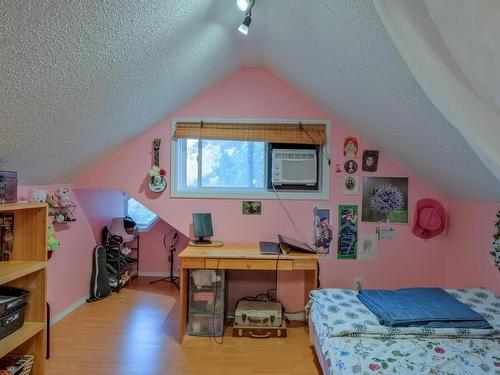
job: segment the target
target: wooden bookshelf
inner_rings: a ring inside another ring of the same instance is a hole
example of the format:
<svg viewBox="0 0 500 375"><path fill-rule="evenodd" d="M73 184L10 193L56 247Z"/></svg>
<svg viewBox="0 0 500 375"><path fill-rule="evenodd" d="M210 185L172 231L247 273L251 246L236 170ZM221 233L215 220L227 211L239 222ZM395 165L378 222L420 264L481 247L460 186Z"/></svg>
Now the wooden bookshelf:
<svg viewBox="0 0 500 375"><path fill-rule="evenodd" d="M0 340L0 358L9 353L28 354L35 354L35 360L32 375L45 375L46 335L46 301L47 279L46 273L48 208L46 204L20 203L0 204L0 212L14 212L14 240L12 256L10 261L0 263L0 285L6 284L10 286L29 290L30 294L27 299L28 303L25 314L25 322L22 328Z"/></svg>

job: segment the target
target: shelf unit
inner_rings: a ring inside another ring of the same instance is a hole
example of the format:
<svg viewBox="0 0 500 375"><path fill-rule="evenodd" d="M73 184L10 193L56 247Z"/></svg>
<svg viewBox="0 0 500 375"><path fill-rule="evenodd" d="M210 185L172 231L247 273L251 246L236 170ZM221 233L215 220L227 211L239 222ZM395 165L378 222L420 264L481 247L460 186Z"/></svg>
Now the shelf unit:
<svg viewBox="0 0 500 375"><path fill-rule="evenodd" d="M14 243L11 261L0 262L0 285L6 284L10 286L29 290L30 294L27 299L28 304L26 309L24 326L10 335L0 340L0 358L10 353L25 354L35 354L35 360L32 373L38 375L45 375L46 335L46 307L47 273L46 269L47 251L47 236L48 208L46 204L20 203L14 203L10 204L0 204L0 212L14 212Z"/></svg>

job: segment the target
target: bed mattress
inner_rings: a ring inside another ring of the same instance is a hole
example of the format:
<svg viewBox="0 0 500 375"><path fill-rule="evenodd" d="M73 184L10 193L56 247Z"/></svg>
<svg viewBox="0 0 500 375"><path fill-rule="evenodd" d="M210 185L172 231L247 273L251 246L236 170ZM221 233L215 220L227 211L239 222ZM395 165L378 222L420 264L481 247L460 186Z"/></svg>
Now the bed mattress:
<svg viewBox="0 0 500 375"><path fill-rule="evenodd" d="M480 289L462 290L461 295L468 295L468 297L475 300L470 303L477 305L477 300L486 301L478 312L486 313L485 318L496 328L481 332L475 331L453 332L434 330L427 332L415 332L405 333L400 331L387 333L375 325L373 330L358 327L362 323L371 327L367 322L372 320L369 315L364 316L363 305L356 305L356 292L335 289L316 291L329 299L324 301L318 301L318 296L312 299L309 324L311 337L324 374L458 374L462 375L491 374L500 375L500 342L498 335L500 312L500 299L496 298L491 292ZM329 301L334 301L337 308L342 303L351 305L333 312ZM342 301L333 295L341 294L347 297ZM482 293L478 298L475 293Z"/></svg>

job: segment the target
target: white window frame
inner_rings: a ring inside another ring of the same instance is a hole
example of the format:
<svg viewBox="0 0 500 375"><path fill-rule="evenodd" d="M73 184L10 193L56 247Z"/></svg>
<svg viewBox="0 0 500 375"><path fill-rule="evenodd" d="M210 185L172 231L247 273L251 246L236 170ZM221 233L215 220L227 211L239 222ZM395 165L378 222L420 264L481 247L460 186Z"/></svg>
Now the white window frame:
<svg viewBox="0 0 500 375"><path fill-rule="evenodd" d="M160 218L155 212L156 218L152 221L146 226L144 225L140 225L138 222L137 225L140 233L141 232L147 232L151 230L154 226L160 219ZM131 199L136 199L125 194L124 203L124 208L125 216L129 216L128 209L128 201ZM138 202L142 205L142 203L136 200Z"/></svg>
<svg viewBox="0 0 500 375"><path fill-rule="evenodd" d="M268 191L266 187L261 189L253 188L205 188L191 191L178 189L178 150L179 144L178 140L173 137L177 122L197 122L202 121L207 122L211 121L233 123L264 123L269 124L276 123L276 127L280 124L296 124L300 122L303 124L313 124L324 123L326 128L327 142L323 147L329 151L325 154L331 159L330 150L330 138L331 123L329 120L267 119L230 119L172 118L171 135L171 157L170 180L170 194L171 198L190 198L243 199L277 199L275 191ZM292 191L278 190L279 197L282 199L293 200L328 200L330 196L329 192L330 172L330 167L326 159L320 151L319 164L320 173L319 178L319 190L296 190ZM265 184L267 187L267 167L266 165L265 176Z"/></svg>

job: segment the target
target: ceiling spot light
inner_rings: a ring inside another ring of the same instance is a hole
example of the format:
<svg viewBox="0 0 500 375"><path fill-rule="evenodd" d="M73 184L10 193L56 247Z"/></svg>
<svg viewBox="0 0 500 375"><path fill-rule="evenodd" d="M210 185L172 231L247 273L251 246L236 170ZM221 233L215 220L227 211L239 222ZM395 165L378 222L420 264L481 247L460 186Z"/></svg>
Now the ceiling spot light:
<svg viewBox="0 0 500 375"><path fill-rule="evenodd" d="M238 7L241 11L246 13L246 12L250 11L254 4L255 0L237 0L237 5Z"/></svg>
<svg viewBox="0 0 500 375"><path fill-rule="evenodd" d="M245 35L247 35L248 34L249 26L251 22L251 16L249 15L247 15L244 20L242 24L239 26L238 31L239 31Z"/></svg>

